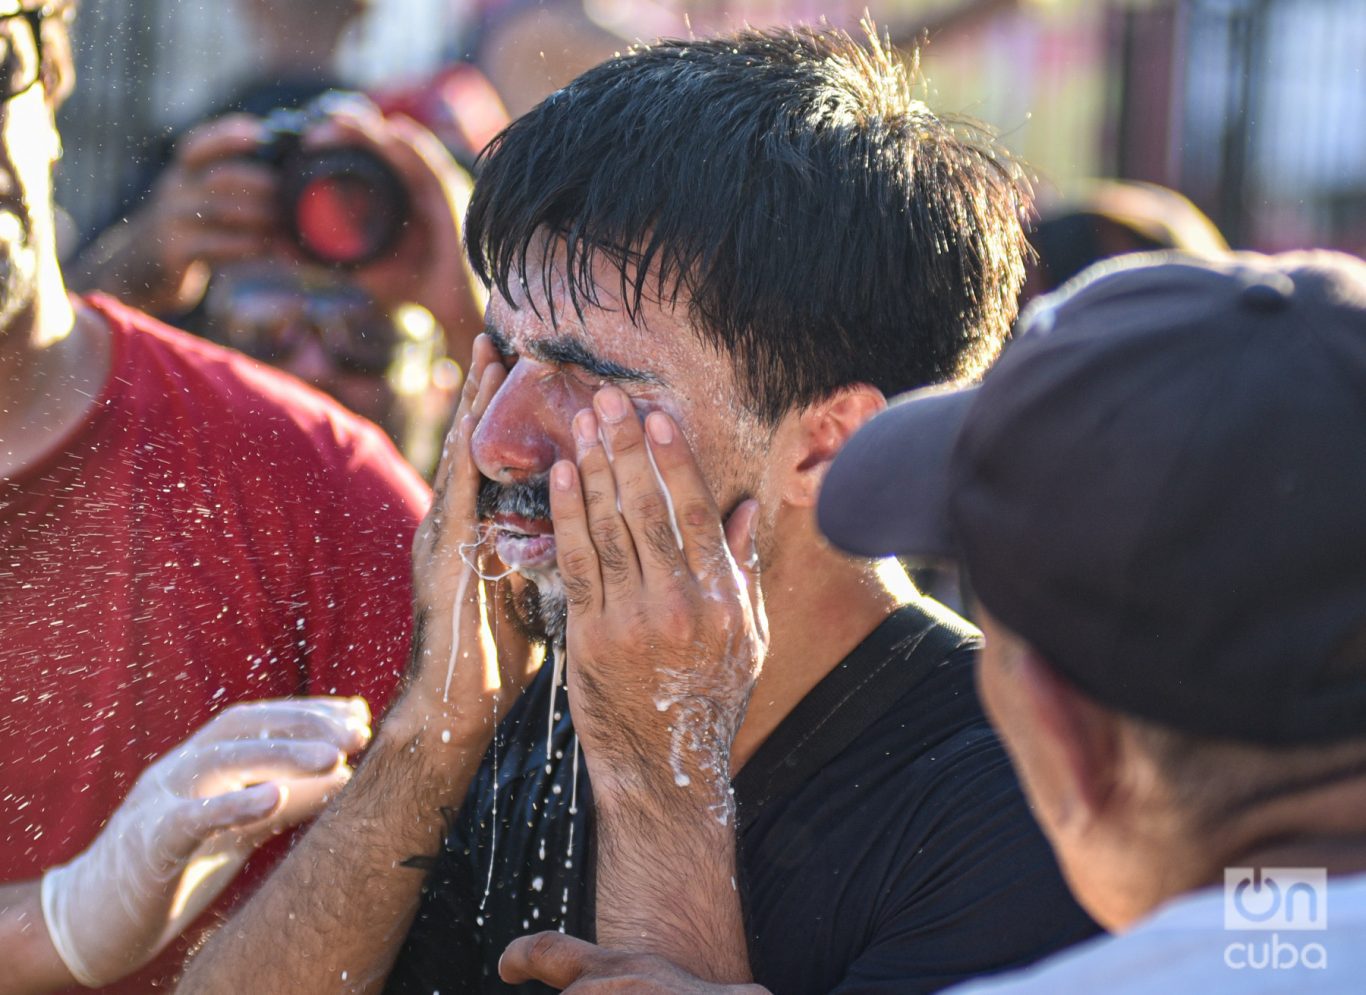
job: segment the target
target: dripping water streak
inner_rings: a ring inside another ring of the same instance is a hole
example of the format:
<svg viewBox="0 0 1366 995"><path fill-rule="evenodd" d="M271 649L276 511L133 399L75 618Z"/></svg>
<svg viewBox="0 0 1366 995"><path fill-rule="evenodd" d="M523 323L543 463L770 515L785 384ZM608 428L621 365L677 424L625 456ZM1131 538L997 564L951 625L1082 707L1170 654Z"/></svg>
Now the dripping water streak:
<svg viewBox="0 0 1366 995"><path fill-rule="evenodd" d="M577 798L577 792L580 764L580 748L577 733L573 738L573 751L570 801L568 810L570 815L568 839L566 858L566 868L571 867L574 850L574 835L575 825L573 817L578 813Z"/></svg>
<svg viewBox="0 0 1366 995"><path fill-rule="evenodd" d="M561 682L564 663L564 655L559 646L552 646L552 674L551 679L552 685L550 690L547 723L546 756L546 765L545 770L548 775L553 769L553 739L555 719L555 710L556 696Z"/></svg>
<svg viewBox="0 0 1366 995"><path fill-rule="evenodd" d="M651 447L646 445L646 453L656 480L663 495L671 527L679 550L684 550L684 542L678 523L674 504L671 493L664 481L658 467Z"/></svg>
<svg viewBox="0 0 1366 995"><path fill-rule="evenodd" d="M479 907L480 911L484 911L490 894L495 865L497 838L499 778L498 777L498 703L496 697L493 704L492 775L492 800L491 821L492 829L490 842L489 865L484 893Z"/></svg>
<svg viewBox="0 0 1366 995"><path fill-rule="evenodd" d="M443 703L449 703L449 692L460 647L460 629L461 615L470 578L474 572L473 567L466 561L457 590L452 612L452 625L451 639L452 643L445 683L443 690Z"/></svg>

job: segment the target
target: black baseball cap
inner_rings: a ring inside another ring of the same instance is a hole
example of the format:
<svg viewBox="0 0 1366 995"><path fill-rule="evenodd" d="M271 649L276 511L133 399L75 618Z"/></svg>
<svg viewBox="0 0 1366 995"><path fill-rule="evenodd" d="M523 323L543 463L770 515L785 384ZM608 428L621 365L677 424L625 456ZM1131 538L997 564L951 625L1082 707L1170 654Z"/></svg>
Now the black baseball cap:
<svg viewBox="0 0 1366 995"><path fill-rule="evenodd" d="M1366 735L1366 262L1340 253L1232 254L1214 260L1172 255L1138 257L1094 269L1025 312L1015 339L977 388L909 394L861 428L836 458L826 478L818 508L819 525L834 544L857 555L950 556L961 561L983 606L1085 692L1114 709L1194 734L1289 746Z"/></svg>

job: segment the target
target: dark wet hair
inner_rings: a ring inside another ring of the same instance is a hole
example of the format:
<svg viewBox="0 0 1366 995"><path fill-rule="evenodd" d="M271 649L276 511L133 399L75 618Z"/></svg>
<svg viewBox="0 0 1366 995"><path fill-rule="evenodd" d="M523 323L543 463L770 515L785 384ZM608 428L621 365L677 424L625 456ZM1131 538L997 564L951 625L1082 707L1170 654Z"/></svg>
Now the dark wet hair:
<svg viewBox="0 0 1366 995"><path fill-rule="evenodd" d="M588 71L510 125L484 151L465 231L474 271L508 298L512 281L539 279L548 291L559 266L576 311L598 303L592 275L595 256L606 256L621 273L621 298L634 322L644 300L687 301L693 326L704 341L730 355L748 407L768 423L853 383L869 382L887 393L976 374L993 360L1015 316L1025 245L1020 219L1027 192L1019 171L978 126L936 115L912 96L910 71L873 34L863 46L841 31L782 28L711 39L661 41L620 55ZM547 231L563 239L565 253L541 252Z"/></svg>

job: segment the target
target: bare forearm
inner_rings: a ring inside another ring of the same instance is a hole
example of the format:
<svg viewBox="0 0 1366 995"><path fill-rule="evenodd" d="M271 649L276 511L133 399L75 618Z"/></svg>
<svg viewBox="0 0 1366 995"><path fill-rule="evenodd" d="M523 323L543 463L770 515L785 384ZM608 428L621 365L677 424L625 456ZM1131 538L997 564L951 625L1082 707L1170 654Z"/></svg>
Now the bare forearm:
<svg viewBox="0 0 1366 995"><path fill-rule="evenodd" d="M733 814L726 813L725 821L707 805L670 805L667 809L627 796L598 801L597 940L603 947L661 956L705 981L734 984L752 980L741 904L736 882L736 845Z"/></svg>
<svg viewBox="0 0 1366 995"><path fill-rule="evenodd" d="M0 995L34 995L75 984L75 980L62 962L50 940L41 909L40 880L33 880L0 886L0 962L4 962L5 970L0 972Z"/></svg>
<svg viewBox="0 0 1366 995"><path fill-rule="evenodd" d="M272 979L272 990L306 993L368 992L379 990L396 957L417 907L424 874L403 864L409 857L436 853L446 830L442 810L459 804L480 762L482 750L444 751L430 739L435 733L404 731L402 721L385 725L353 780L248 903L219 930L189 965L179 990L198 993L251 991L263 972Z"/></svg>

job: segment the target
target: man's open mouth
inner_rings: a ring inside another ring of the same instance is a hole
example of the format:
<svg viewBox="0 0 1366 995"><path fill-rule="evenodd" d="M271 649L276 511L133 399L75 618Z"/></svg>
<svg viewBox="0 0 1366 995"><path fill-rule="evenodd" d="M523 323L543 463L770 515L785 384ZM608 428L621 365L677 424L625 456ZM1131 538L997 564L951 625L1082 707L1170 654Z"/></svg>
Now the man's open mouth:
<svg viewBox="0 0 1366 995"><path fill-rule="evenodd" d="M492 521L495 548L500 558L511 569L522 571L544 569L554 564L556 549L552 523L546 519L529 519L517 515L504 513L495 515Z"/></svg>

